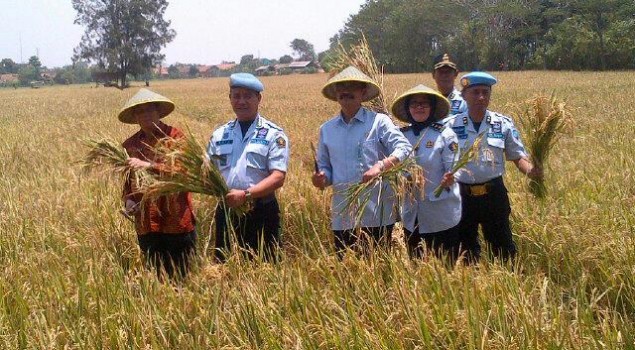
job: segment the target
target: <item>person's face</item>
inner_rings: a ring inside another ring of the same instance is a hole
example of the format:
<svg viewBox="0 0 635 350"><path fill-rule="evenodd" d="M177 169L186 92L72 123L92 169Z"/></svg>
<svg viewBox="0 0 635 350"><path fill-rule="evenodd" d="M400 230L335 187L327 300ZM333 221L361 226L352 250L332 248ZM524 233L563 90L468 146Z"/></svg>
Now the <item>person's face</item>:
<svg viewBox="0 0 635 350"><path fill-rule="evenodd" d="M258 112L259 104L261 100L261 96L258 92L245 88L240 87L230 88L229 98L232 108L238 120L243 121L251 120L255 118Z"/></svg>
<svg viewBox="0 0 635 350"><path fill-rule="evenodd" d="M146 103L136 106L133 110L133 114L136 120L140 127L143 131L152 133L152 132L156 131L156 126L160 118L158 108L154 103Z"/></svg>
<svg viewBox="0 0 635 350"><path fill-rule="evenodd" d="M367 89L367 84L360 82L341 82L335 84L335 90L337 99L340 105L344 111L351 111L360 107Z"/></svg>
<svg viewBox="0 0 635 350"><path fill-rule="evenodd" d="M486 85L476 85L463 90L462 95L467 104L470 111L477 112L484 112L488 107L490 101L491 93L491 87Z"/></svg>
<svg viewBox="0 0 635 350"><path fill-rule="evenodd" d="M458 75L458 71L448 66L444 66L433 71L433 77L439 90L440 91L445 94L451 92L454 87L455 80Z"/></svg>
<svg viewBox="0 0 635 350"><path fill-rule="evenodd" d="M408 106L409 111L414 121L419 122L423 122L427 120L430 116L432 103L431 99L427 96L423 94L419 94L413 96L410 100Z"/></svg>

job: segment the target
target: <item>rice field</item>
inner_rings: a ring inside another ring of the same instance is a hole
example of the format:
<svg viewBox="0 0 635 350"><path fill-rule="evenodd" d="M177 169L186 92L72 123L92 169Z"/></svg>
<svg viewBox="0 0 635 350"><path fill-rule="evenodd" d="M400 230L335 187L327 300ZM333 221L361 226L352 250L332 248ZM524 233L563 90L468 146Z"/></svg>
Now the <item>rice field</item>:
<svg viewBox="0 0 635 350"><path fill-rule="evenodd" d="M214 199L196 196L200 261L188 280L181 284L162 283L142 265L132 224L119 214L121 185L117 180L82 173L80 161L87 151L81 139L102 135L122 141L136 131L135 127L118 122L115 114L136 89L119 90L88 85L47 87L39 89L0 89L0 263L4 271L0 284L0 349L424 349L560 349L635 348L635 122L635 72L506 72L496 74L500 83L494 87L491 109L509 115L525 100L541 94L566 100L573 115L573 125L551 153L545 180L550 189L546 200L538 201L528 192L525 178L510 163L505 178L512 202L512 224L520 254L514 268L485 260L479 266L448 269L434 259L412 262L398 245L389 253L379 253L366 259L349 257L340 263L332 253L328 215L329 191L321 192L311 186L312 160L310 142L317 142L318 126L338 111L337 104L322 97L319 91L327 78L326 74L266 77L261 113L286 129L290 139L291 159L286 184L278 193L283 213L283 259L278 265L245 261L236 256L224 265L212 264L209 248L212 237ZM153 82L150 88L172 99L178 108L165 122L189 130L204 143L214 128L231 119L227 78ZM434 86L430 74L387 75L385 83L388 99L419 83Z"/></svg>

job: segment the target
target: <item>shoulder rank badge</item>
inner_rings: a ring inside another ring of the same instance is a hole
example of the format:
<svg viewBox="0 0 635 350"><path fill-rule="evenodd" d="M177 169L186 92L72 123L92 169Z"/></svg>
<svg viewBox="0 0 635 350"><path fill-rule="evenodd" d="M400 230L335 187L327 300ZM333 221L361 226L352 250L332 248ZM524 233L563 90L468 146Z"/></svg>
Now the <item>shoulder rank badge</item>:
<svg viewBox="0 0 635 350"><path fill-rule="evenodd" d="M434 144L433 141L429 140L428 142L427 140L426 147L427 148L432 148Z"/></svg>
<svg viewBox="0 0 635 350"><path fill-rule="evenodd" d="M456 153L458 149L458 143L456 142L451 142L449 146L449 150L453 152L454 153Z"/></svg>

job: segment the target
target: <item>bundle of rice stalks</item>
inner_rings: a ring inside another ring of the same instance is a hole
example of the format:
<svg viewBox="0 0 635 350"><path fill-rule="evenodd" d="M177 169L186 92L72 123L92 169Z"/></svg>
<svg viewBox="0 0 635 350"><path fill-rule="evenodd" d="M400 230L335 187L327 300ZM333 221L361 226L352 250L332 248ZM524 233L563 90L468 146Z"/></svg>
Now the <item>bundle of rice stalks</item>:
<svg viewBox="0 0 635 350"><path fill-rule="evenodd" d="M364 212L373 194L373 190L376 186L380 189L377 195L378 203L382 197L387 195L384 191L386 183L392 190L400 203L404 197L413 193L412 187L423 188L424 181L423 170L416 162L415 157L409 157L403 161L389 169L383 171L376 177L367 182L354 184L347 188L344 194L345 200L345 204L340 213L347 216L353 212L356 225L360 222Z"/></svg>
<svg viewBox="0 0 635 350"><path fill-rule="evenodd" d="M175 139L167 138L160 140L156 147L157 153L163 160L160 173L154 175L154 179L143 188L144 195L142 205L161 196L169 195L181 192L192 192L216 197L222 204L229 189L222 175L216 166L208 160L205 149L189 131L183 139ZM246 206L230 210L237 214L244 214L250 209Z"/></svg>
<svg viewBox="0 0 635 350"><path fill-rule="evenodd" d="M379 68L376 63L374 56L363 33L358 45L354 45L347 49L340 43L334 52L336 52L330 64L331 68L330 75L331 77L343 70L349 66L354 66L374 80L378 85L380 89L380 94L374 99L369 102L369 108L378 113L388 114L389 104L385 97L384 88L384 84L383 67Z"/></svg>
<svg viewBox="0 0 635 350"><path fill-rule="evenodd" d="M486 133L482 133L476 137L474 141L469 147L465 147L461 149L461 154L458 160L454 164L450 172L453 175L458 171L463 168L471 161L475 159L477 155L480 148L480 145L485 134ZM434 196L438 198L441 194L444 188L440 185L434 190Z"/></svg>
<svg viewBox="0 0 635 350"><path fill-rule="evenodd" d="M83 140L83 144L87 146L89 150L85 157L79 161L85 173L98 170L102 173L118 176L125 180L134 174L134 180L138 188L145 182L149 180L147 172L139 170L135 171L129 166L127 162L130 157L125 149L117 142L111 139L104 137L98 140L92 139L87 139Z"/></svg>
<svg viewBox="0 0 635 350"><path fill-rule="evenodd" d="M523 128L524 143L531 157L532 163L541 169L545 169L549 155L570 122L571 118L568 110L564 101L559 101L553 93L550 97L543 96L539 96L529 100L524 103L524 108L521 110L519 119ZM529 191L537 198L544 198L548 192L543 178L539 179L530 179L528 183Z"/></svg>

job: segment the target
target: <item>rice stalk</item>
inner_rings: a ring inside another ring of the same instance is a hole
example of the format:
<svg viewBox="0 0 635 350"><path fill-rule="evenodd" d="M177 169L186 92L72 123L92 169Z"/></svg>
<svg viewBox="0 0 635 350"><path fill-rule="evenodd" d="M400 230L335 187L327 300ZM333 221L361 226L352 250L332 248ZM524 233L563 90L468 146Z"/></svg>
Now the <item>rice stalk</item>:
<svg viewBox="0 0 635 350"><path fill-rule="evenodd" d="M103 137L99 140L93 139L86 139L82 141L89 149L88 153L79 162L84 172L87 173L94 171L98 171L103 174L117 176L123 179L124 181L132 176L137 187L141 187L145 182L149 181L149 175L146 171L140 170L134 170L128 163L129 156L126 150L120 143L108 138Z"/></svg>
<svg viewBox="0 0 635 350"><path fill-rule="evenodd" d="M353 66L357 68L377 83L380 89L380 94L375 98L368 102L370 109L378 113L388 114L389 109L389 105L384 92L384 80L383 67L378 67L376 61L363 32L362 37L357 45L352 45L347 49L340 42L336 48L334 57L331 66L330 76L333 76L349 66Z"/></svg>
<svg viewBox="0 0 635 350"><path fill-rule="evenodd" d="M392 188L398 202L401 202L406 196L410 196L414 193L413 189L416 188L423 190L425 182L423 174L423 168L416 162L416 158L411 154L403 161L388 169L383 170L379 175L367 182L353 184L344 191L344 200L345 204L340 213L346 215L353 212L356 226L361 220L364 211L371 199L372 190L375 186L379 186L379 191L377 200L379 203L384 195L385 184ZM425 132L413 148L414 150L418 147L425 134Z"/></svg>
<svg viewBox="0 0 635 350"><path fill-rule="evenodd" d="M570 121L570 114L565 102L557 99L554 93L550 97L540 96L530 99L525 102L520 114L520 121L523 128L523 136L525 140L525 145L531 157L532 164L540 169L544 169L547 164L550 153L564 132ZM533 194L536 198L545 198L547 194L547 188L543 178L537 179L530 179L528 183L529 192Z"/></svg>
<svg viewBox="0 0 635 350"><path fill-rule="evenodd" d="M156 148L158 156L164 160L159 173L153 175L153 181L147 183L143 190L144 194L142 205L161 196L169 195L181 192L191 192L216 197L223 205L229 189L218 168L208 159L205 149L189 131L186 136L180 139L165 138L159 141ZM244 214L248 211L247 204L239 208L233 208L229 211L239 214Z"/></svg>
<svg viewBox="0 0 635 350"><path fill-rule="evenodd" d="M454 163L450 172L453 175L458 171L466 166L470 161L474 160L476 156L485 133L482 133L476 137L474 141L469 147L465 147L461 149L461 153L459 159ZM440 185L434 190L434 195L437 199L440 196L444 188Z"/></svg>

